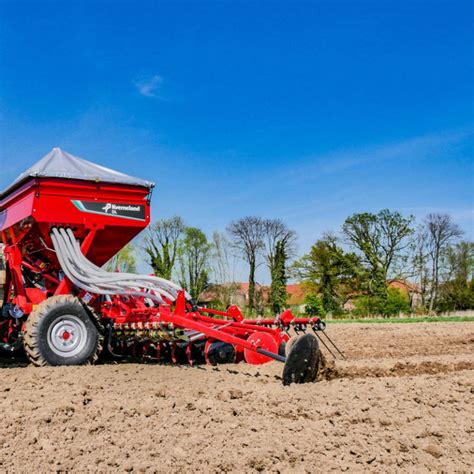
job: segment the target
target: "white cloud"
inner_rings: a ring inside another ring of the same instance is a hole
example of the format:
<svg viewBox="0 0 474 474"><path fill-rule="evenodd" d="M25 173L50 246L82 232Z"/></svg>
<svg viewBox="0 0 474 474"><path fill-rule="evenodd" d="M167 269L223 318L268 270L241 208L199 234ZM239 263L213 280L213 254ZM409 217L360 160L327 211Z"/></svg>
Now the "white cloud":
<svg viewBox="0 0 474 474"><path fill-rule="evenodd" d="M135 79L134 84L138 91L141 95L146 97L155 98L159 97L158 93L160 89L163 82L163 78L159 75L155 75L146 79L136 80Z"/></svg>

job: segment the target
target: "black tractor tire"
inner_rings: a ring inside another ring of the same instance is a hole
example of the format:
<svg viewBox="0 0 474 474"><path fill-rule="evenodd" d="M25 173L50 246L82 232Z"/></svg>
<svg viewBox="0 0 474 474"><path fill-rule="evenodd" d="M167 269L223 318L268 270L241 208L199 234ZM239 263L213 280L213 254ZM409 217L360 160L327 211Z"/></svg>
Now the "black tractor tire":
<svg viewBox="0 0 474 474"><path fill-rule="evenodd" d="M24 349L29 360L33 365L40 366L81 365L95 363L102 349L103 343L103 329L98 318L93 311L76 297L69 295L61 295L49 298L38 305L27 318L23 335Z"/></svg>

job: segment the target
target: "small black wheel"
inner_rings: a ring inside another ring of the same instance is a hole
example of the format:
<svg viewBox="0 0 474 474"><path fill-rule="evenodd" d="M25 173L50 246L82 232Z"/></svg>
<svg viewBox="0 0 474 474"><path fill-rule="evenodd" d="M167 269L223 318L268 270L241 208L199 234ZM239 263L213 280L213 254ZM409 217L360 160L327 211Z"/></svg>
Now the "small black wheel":
<svg viewBox="0 0 474 474"><path fill-rule="evenodd" d="M100 325L92 310L84 305L79 299L71 295L62 295L49 298L40 304L28 317L25 325L24 338L24 347L28 358L34 365L41 366L50 365L54 366L63 365L81 365L95 362L102 348L103 337L99 329Z"/></svg>
<svg viewBox="0 0 474 474"><path fill-rule="evenodd" d="M289 385L293 383L298 384L312 382L316 380L319 368L320 351L317 339L311 334L307 334L302 336L297 337L292 344L286 360L283 372L283 385Z"/></svg>
<svg viewBox="0 0 474 474"><path fill-rule="evenodd" d="M210 365L214 365L230 363L234 363L236 358L236 352L234 346L231 344L219 341L216 341L209 343L205 349L207 352L207 360Z"/></svg>

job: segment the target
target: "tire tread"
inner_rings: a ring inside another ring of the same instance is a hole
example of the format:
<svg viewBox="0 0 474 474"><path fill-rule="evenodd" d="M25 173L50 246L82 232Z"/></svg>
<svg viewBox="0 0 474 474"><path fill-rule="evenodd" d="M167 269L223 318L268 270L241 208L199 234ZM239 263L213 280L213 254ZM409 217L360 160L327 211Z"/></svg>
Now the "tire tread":
<svg viewBox="0 0 474 474"><path fill-rule="evenodd" d="M66 304L72 304L79 305L83 307L93 323L98 328L98 334L96 348L84 363L87 364L94 364L98 359L99 355L103 348L103 343L104 339L103 332L103 328L98 317L94 311L82 301L78 298L72 295L61 295L51 297L41 303L31 312L26 321L23 333L23 341L25 352L29 361L34 365L40 367L50 365L44 358L39 349L39 326L43 318L52 310L58 306Z"/></svg>

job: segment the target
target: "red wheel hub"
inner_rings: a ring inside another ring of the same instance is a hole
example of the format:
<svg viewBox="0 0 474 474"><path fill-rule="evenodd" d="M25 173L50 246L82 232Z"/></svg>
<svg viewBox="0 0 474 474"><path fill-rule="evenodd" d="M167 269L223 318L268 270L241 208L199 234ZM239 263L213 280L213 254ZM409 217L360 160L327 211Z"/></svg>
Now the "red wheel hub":
<svg viewBox="0 0 474 474"><path fill-rule="evenodd" d="M64 331L62 335L63 340L67 341L71 336L71 333L67 331Z"/></svg>
<svg viewBox="0 0 474 474"><path fill-rule="evenodd" d="M278 345L274 338L271 334L264 332L256 332L251 334L247 341L253 344L256 348L260 348L274 353L278 353ZM248 349L244 349L244 356L247 363L255 365L260 365L268 362L273 360L271 358Z"/></svg>

